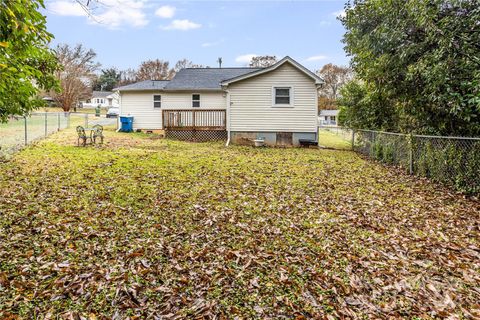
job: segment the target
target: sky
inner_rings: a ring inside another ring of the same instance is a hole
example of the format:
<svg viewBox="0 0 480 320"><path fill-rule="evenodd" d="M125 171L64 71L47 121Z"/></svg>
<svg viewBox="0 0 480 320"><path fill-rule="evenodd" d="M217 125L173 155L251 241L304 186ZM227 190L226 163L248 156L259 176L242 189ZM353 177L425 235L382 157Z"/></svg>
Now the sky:
<svg viewBox="0 0 480 320"><path fill-rule="evenodd" d="M46 9L42 11L47 17L47 29L56 37L52 44L65 43L74 45L79 43L97 52L97 61L102 64L102 68L115 67L121 70L129 68L137 68L142 61L149 59L160 59L169 61L172 66L180 59L186 58L197 64L216 67L218 56L223 58L223 67L237 67L246 66L253 55L276 55L278 59L288 55L313 71L320 69L325 64L330 63L347 65L349 60L344 53L341 41L344 30L337 17L343 13L344 0L277 1L244 0L217 1L105 0L90 0L91 16L87 15L85 10L75 0L46 0Z"/></svg>

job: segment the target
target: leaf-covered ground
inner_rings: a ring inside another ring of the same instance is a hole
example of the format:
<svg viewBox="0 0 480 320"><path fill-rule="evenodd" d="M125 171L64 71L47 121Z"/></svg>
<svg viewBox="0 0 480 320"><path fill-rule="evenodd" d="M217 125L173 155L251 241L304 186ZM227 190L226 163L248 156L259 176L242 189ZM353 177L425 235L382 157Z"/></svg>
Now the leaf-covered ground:
<svg viewBox="0 0 480 320"><path fill-rule="evenodd" d="M81 319L192 318L330 318L445 318L480 318L480 296L479 201L450 193L440 187L363 159L352 152L310 149L258 149L234 146L226 148L221 144L194 144L155 139L145 135L108 132L105 147L75 147L73 132L60 132L36 146L28 148L0 166L0 317Z"/></svg>

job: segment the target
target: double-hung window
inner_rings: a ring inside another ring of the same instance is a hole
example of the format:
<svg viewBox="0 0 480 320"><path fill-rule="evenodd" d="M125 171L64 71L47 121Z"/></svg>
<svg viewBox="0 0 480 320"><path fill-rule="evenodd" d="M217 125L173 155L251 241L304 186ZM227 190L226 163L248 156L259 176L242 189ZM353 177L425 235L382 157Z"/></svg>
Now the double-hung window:
<svg viewBox="0 0 480 320"><path fill-rule="evenodd" d="M276 106L280 107L285 106L291 106L292 104L292 88L290 87L274 87L273 90L273 105Z"/></svg>
<svg viewBox="0 0 480 320"><path fill-rule="evenodd" d="M156 108L161 108L161 95L153 95L153 107Z"/></svg>
<svg viewBox="0 0 480 320"><path fill-rule="evenodd" d="M199 108L200 106L200 94L192 94L192 107L195 108Z"/></svg>

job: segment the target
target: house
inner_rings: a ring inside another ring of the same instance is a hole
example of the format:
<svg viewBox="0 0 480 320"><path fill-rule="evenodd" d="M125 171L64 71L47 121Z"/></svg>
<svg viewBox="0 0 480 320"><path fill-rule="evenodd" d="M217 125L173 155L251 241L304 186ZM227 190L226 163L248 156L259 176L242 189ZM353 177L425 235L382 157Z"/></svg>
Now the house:
<svg viewBox="0 0 480 320"><path fill-rule="evenodd" d="M332 126L337 127L338 119L338 114L339 110L321 110L319 116L319 124L325 126Z"/></svg>
<svg viewBox="0 0 480 320"><path fill-rule="evenodd" d="M188 68L180 70L171 81L144 81L113 89L120 94L120 116L130 115L134 117L133 125L134 129L147 131L162 130L167 137L190 140L227 139L227 143L250 144L256 139L263 139L267 145L299 145L299 139L317 140L317 98L318 88L324 82L319 77L288 56L268 68Z"/></svg>
<svg viewBox="0 0 480 320"><path fill-rule="evenodd" d="M118 95L116 92L104 91L93 91L91 96L92 97L84 101L81 101L81 106L85 108L95 108L98 106L103 107L101 108L119 107L119 100Z"/></svg>

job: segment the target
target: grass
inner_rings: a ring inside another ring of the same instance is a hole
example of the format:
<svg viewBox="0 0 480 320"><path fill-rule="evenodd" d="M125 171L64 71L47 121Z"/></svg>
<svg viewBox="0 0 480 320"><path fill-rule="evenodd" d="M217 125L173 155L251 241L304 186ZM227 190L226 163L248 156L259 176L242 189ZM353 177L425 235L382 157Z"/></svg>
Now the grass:
<svg viewBox="0 0 480 320"><path fill-rule="evenodd" d="M335 129L321 129L318 133L318 139L319 145L323 147L341 150L351 150L352 147L351 142L351 134L343 134L342 132L336 133Z"/></svg>
<svg viewBox="0 0 480 320"><path fill-rule="evenodd" d="M75 133L69 129L22 151L11 160L0 164L0 317L41 318L151 318L155 317L176 318L361 318L398 317L413 318L478 317L479 245L478 229L480 206L477 200L464 198L423 180L418 180L373 162L368 162L352 152L314 149L260 149L211 143L196 144L158 139L153 135L106 132L105 146L75 147Z"/></svg>
<svg viewBox="0 0 480 320"><path fill-rule="evenodd" d="M85 117L88 117L88 121L97 120L99 119L93 115L77 114L70 114L69 120L62 114L47 114L46 119L44 113L42 114L35 114L27 118L26 128L25 127L25 121L23 117L16 117L12 118L6 123L0 123L0 157L8 157L12 154L25 146L25 128L27 131L27 142L31 143L48 135L58 131L59 127L61 129L67 128L68 123L72 129L79 125L85 126ZM56 111L50 110L49 112L58 112ZM41 113L45 111L37 111Z"/></svg>

